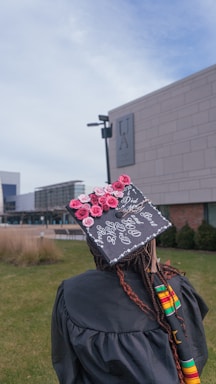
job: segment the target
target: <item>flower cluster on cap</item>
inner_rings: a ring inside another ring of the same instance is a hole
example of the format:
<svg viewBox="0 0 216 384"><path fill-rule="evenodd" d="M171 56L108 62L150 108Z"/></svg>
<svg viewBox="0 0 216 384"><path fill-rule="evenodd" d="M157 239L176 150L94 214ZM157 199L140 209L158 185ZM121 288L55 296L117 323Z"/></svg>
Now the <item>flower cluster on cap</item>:
<svg viewBox="0 0 216 384"><path fill-rule="evenodd" d="M91 227L94 223L94 219L102 216L103 212L107 212L111 208L117 208L119 201L118 199L123 197L124 193L123 193L125 186L130 184L131 180L129 176L124 174L119 176L118 180L104 187L95 187L92 193L88 195L84 194L79 195L77 199L72 199L69 204L69 207L75 210L75 215L76 219L82 221L83 226L87 227Z"/></svg>

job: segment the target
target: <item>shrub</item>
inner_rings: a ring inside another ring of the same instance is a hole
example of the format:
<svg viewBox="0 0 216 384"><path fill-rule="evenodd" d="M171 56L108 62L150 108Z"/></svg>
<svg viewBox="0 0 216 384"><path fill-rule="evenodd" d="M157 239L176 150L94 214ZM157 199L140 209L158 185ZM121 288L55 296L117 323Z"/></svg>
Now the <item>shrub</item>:
<svg viewBox="0 0 216 384"><path fill-rule="evenodd" d="M61 259L61 253L54 240L45 238L39 238L23 232L19 232L14 230L4 229L0 232L0 260L2 261L11 263L17 265L21 265L25 266L32 265L37 265L43 263L50 263L58 261Z"/></svg>
<svg viewBox="0 0 216 384"><path fill-rule="evenodd" d="M177 227L174 226L170 227L160 235L157 238L157 245L159 245L163 247L168 247L172 248L176 247L176 228Z"/></svg>
<svg viewBox="0 0 216 384"><path fill-rule="evenodd" d="M215 251L216 249L216 228L209 224L204 221L203 221L201 225L199 226L195 235L195 245L197 249L204 250Z"/></svg>
<svg viewBox="0 0 216 384"><path fill-rule="evenodd" d="M176 237L176 239L177 247L183 249L193 249L194 247L194 240L195 232L192 228L191 229L187 223L177 232Z"/></svg>

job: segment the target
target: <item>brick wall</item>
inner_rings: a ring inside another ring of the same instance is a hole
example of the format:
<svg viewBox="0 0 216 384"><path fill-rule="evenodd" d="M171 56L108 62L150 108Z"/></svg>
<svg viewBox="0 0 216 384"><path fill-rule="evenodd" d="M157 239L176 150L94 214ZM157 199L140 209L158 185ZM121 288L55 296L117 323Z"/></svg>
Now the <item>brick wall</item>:
<svg viewBox="0 0 216 384"><path fill-rule="evenodd" d="M196 230L198 227L202 222L204 218L204 205L202 204L183 204L179 205L175 205L169 206L169 216L170 220L177 229L178 230L183 227L187 222L192 229Z"/></svg>

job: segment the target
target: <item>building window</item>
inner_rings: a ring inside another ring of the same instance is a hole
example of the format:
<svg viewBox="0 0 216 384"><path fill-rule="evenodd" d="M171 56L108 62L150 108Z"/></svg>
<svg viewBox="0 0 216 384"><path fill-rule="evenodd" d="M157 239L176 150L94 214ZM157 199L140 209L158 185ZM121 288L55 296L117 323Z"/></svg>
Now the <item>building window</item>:
<svg viewBox="0 0 216 384"><path fill-rule="evenodd" d="M10 184L4 184L2 183L3 196L6 198L6 197L11 196L15 196L16 194L16 185Z"/></svg>
<svg viewBox="0 0 216 384"><path fill-rule="evenodd" d="M15 211L16 209L16 205L15 201L5 201L5 212L11 211Z"/></svg>
<svg viewBox="0 0 216 384"><path fill-rule="evenodd" d="M165 218L169 220L169 207L165 205L158 205L157 208Z"/></svg>
<svg viewBox="0 0 216 384"><path fill-rule="evenodd" d="M216 227L216 203L208 203L207 206L207 222L211 225L215 227Z"/></svg>

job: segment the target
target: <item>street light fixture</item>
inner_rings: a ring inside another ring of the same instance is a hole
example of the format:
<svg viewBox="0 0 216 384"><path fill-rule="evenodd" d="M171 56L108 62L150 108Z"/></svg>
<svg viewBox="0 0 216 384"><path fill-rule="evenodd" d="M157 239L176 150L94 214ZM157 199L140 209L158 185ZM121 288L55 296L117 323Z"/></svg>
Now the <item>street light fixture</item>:
<svg viewBox="0 0 216 384"><path fill-rule="evenodd" d="M107 175L107 183L109 184L111 183L110 170L109 158L108 141L107 139L112 137L112 125L107 126L107 124L109 121L109 117L106 115L99 115L98 117L101 122L89 123L87 125L88 127L97 126L103 125L103 128L101 128L101 135L104 140L105 138L105 149L106 157Z"/></svg>

